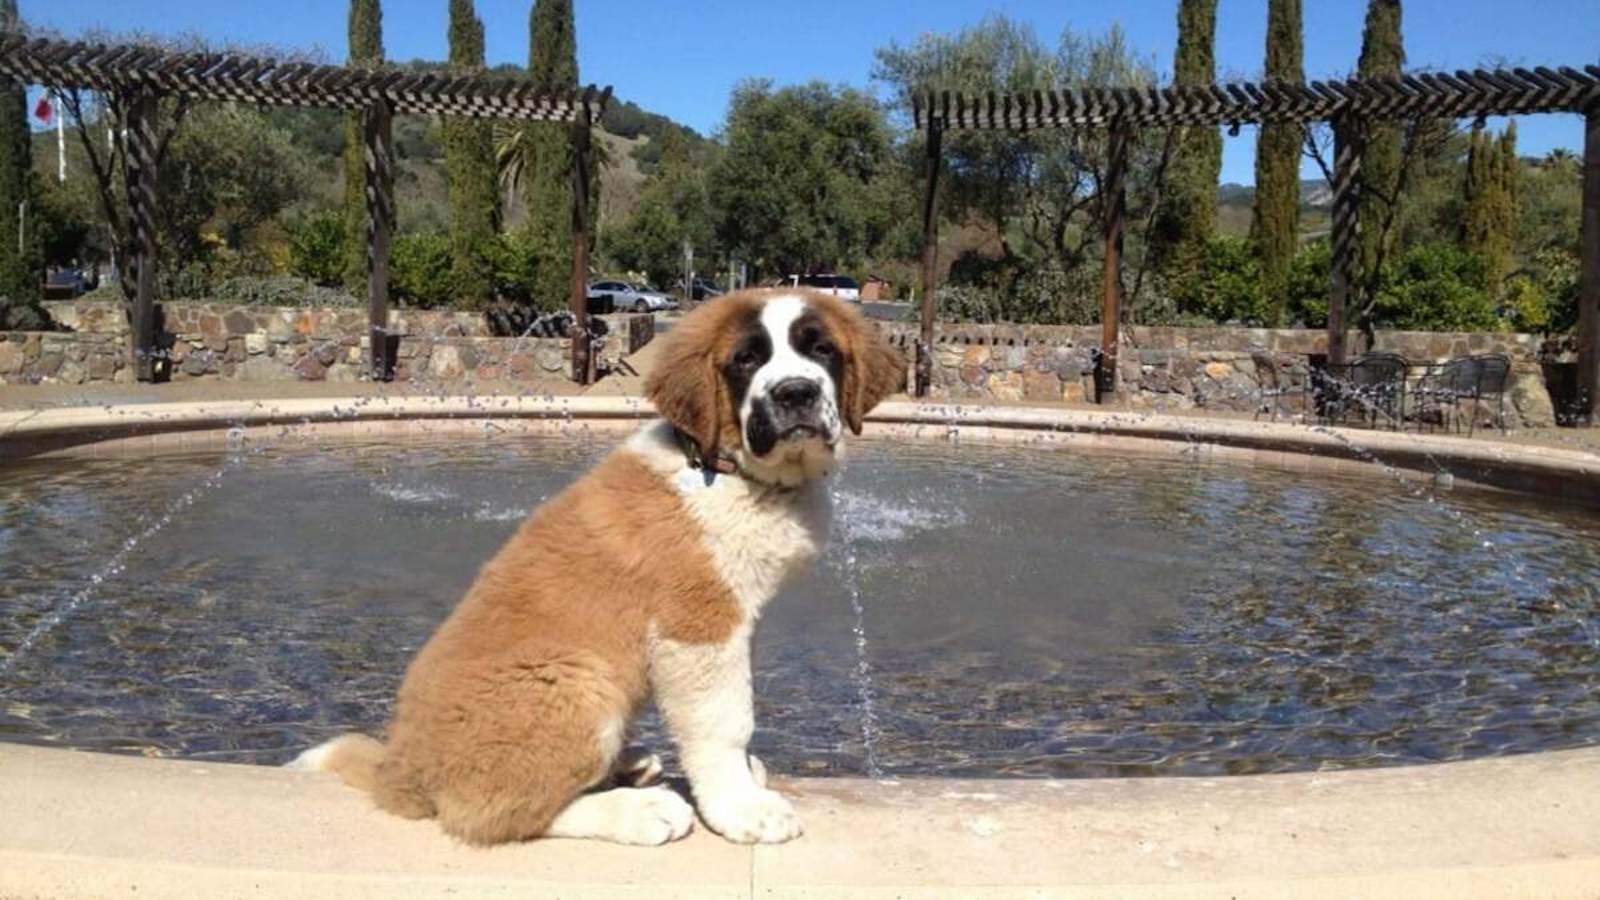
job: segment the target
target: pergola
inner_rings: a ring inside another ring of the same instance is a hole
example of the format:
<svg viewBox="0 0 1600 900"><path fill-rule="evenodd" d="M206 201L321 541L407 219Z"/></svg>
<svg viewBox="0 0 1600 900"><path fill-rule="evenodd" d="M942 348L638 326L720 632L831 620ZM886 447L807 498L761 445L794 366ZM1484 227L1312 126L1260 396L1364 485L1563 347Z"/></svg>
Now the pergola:
<svg viewBox="0 0 1600 900"><path fill-rule="evenodd" d="M1314 81L1307 84L1274 82L1136 89L1103 89L975 96L939 91L914 98L914 122L926 135L921 325L916 382L917 396L925 396L931 383L935 317L937 210L942 134L948 130L982 130L1021 133L1039 129L1086 128L1107 130L1109 140L1103 232L1105 251L1102 297L1102 333L1096 379L1102 399L1115 393L1122 296L1121 262L1128 142L1135 128L1329 122L1334 125L1332 263L1329 290L1328 353L1331 362L1344 362L1347 352L1347 305L1359 273L1359 179L1366 128L1368 123L1421 118L1465 118L1542 113L1577 113L1586 116L1582 212L1579 338L1579 401L1592 422L1600 423L1600 66L1582 69L1541 67L1414 74L1395 78Z"/></svg>
<svg viewBox="0 0 1600 900"><path fill-rule="evenodd" d="M365 149L365 188L368 218L368 291L371 376L382 381L393 378L395 339L388 330L388 262L394 213L391 120L396 113L567 123L574 153L572 218L574 235L571 300L573 377L582 383L592 380L594 368L586 319L589 153L592 126L603 115L612 88L541 93L528 80L406 72L389 68L364 68L298 63L226 53L178 53L134 45L110 45L8 36L0 37L0 74L22 82L63 89L87 89L118 95L124 112L123 139L127 141L127 191L133 234L131 258L137 284L131 317L134 369L140 381L155 380L160 354L155 313L157 112L161 97L285 106L333 108L361 112Z"/></svg>

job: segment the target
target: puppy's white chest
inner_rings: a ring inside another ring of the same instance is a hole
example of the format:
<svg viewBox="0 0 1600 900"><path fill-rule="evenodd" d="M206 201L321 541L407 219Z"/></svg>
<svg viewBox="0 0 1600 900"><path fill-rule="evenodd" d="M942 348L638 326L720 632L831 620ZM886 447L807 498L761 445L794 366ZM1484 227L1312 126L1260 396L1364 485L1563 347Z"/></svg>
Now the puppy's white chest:
<svg viewBox="0 0 1600 900"><path fill-rule="evenodd" d="M704 484L702 472L691 470L697 481L681 495L704 529L706 542L719 573L752 620L790 577L817 558L827 544L832 501L821 484L809 484L794 490L773 490L734 476L717 476L711 484Z"/></svg>

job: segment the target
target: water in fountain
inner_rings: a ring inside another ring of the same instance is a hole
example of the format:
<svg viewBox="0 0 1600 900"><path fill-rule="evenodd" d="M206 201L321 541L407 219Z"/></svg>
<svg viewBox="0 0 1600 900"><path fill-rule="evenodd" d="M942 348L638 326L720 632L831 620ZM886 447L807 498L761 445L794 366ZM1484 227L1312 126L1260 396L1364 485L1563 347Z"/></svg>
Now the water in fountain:
<svg viewBox="0 0 1600 900"><path fill-rule="evenodd" d="M18 642L11 652L0 662L0 679L8 676L16 666L70 617L77 613L96 596L101 586L123 574L130 558L140 546L167 527L174 519L216 488L229 473L243 463L251 452L260 452L249 444L243 427L236 424L229 431L227 437L229 451L222 464L199 482L165 505L144 527L123 539L104 565L90 576L85 584L46 612Z"/></svg>

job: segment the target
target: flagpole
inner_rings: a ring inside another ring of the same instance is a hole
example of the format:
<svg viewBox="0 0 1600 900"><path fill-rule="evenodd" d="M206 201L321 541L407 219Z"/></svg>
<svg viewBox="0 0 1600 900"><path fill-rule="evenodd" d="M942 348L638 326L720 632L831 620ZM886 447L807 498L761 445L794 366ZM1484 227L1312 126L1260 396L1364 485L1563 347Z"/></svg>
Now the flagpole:
<svg viewBox="0 0 1600 900"><path fill-rule="evenodd" d="M65 117L64 108L58 93L56 100L56 107L55 116L57 124L58 150L58 182L64 184L66 180L66 170L64 124Z"/></svg>

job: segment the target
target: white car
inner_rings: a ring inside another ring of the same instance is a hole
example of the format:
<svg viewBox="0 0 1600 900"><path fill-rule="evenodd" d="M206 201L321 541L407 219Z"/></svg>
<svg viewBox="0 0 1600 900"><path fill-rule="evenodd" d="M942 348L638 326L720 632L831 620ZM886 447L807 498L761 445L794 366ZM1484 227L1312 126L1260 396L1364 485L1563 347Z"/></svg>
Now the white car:
<svg viewBox="0 0 1600 900"><path fill-rule="evenodd" d="M604 281L590 284L588 294L589 299L609 298L615 311L643 313L679 309L678 300L666 294L622 281Z"/></svg>
<svg viewBox="0 0 1600 900"><path fill-rule="evenodd" d="M841 299L853 302L860 302L860 286L858 282L847 276L832 274L815 274L811 275L789 275L779 283L784 286L800 286L831 294Z"/></svg>

